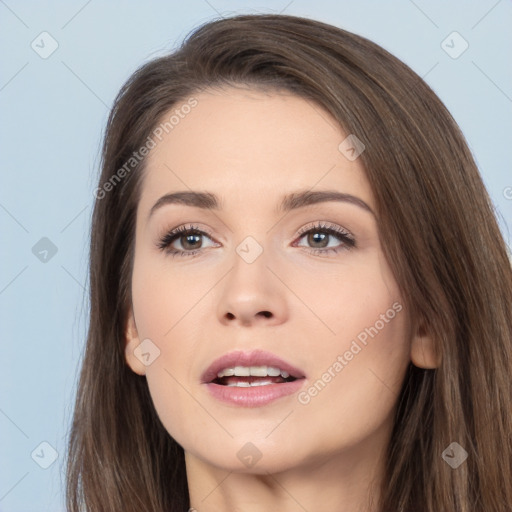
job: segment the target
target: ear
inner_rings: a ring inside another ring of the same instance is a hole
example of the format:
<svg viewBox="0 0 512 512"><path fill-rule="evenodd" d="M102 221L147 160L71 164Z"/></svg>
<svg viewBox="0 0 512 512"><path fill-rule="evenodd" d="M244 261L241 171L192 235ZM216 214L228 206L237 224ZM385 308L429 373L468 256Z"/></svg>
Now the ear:
<svg viewBox="0 0 512 512"><path fill-rule="evenodd" d="M420 368L429 369L435 369L439 367L442 359L442 355L436 352L436 349L434 341L428 330L424 321L421 321L418 326L417 331L413 336L411 343L411 360L414 365Z"/></svg>
<svg viewBox="0 0 512 512"><path fill-rule="evenodd" d="M134 351L141 343L136 326L132 309L129 314L125 331L125 358L128 365L132 370L134 372L142 376L146 374L146 367L135 355Z"/></svg>

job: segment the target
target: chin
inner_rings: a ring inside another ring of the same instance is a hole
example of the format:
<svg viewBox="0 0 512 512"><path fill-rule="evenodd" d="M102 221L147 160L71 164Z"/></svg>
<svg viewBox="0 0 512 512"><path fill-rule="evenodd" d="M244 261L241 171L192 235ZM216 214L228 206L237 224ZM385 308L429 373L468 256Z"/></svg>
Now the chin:
<svg viewBox="0 0 512 512"><path fill-rule="evenodd" d="M263 439L259 443L258 440L250 441L245 438L243 441L232 440L228 443L222 445L218 445L213 452L211 445L204 447L206 450L198 450L197 444L189 453L195 457L210 465L226 471L245 474L258 474L265 475L269 473L277 473L288 470L304 463L304 459L298 456L297 449L282 447L276 450L276 444L267 442Z"/></svg>

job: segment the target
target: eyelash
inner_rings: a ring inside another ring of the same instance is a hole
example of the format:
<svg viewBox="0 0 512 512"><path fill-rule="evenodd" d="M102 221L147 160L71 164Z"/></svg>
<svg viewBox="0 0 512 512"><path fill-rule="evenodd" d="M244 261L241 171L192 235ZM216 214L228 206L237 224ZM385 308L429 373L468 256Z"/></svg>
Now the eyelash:
<svg viewBox="0 0 512 512"><path fill-rule="evenodd" d="M352 235L347 231L334 225L330 225L320 222L313 226L309 226L301 229L298 234L299 240L309 233L314 233L321 232L340 239L343 244L341 247L333 248L311 248L307 251L313 254L325 256L329 252L337 253L343 250L349 250L356 247L356 242ZM160 240L157 245L159 249L166 252L175 258L175 256L194 257L203 249L197 249L190 251L177 250L168 248L175 240L185 235L193 234L198 235L205 235L211 239L213 235L207 231L199 229L198 226L188 225L190 226L181 226L165 234Z"/></svg>

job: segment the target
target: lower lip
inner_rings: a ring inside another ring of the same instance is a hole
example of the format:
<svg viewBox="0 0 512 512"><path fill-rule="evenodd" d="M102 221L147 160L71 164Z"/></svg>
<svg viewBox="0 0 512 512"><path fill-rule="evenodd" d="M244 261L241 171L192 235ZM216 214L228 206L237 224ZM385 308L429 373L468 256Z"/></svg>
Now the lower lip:
<svg viewBox="0 0 512 512"><path fill-rule="evenodd" d="M278 399L295 393L304 385L305 379L301 378L294 381L276 384L271 384L262 386L246 387L225 386L213 383L205 384L210 394L215 398L223 402L242 407L258 407L266 405Z"/></svg>

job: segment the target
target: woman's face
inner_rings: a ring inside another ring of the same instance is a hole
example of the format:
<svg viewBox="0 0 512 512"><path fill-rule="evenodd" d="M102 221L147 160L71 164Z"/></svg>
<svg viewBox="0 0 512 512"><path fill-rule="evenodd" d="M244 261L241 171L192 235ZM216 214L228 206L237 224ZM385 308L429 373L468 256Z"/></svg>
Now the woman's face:
<svg viewBox="0 0 512 512"><path fill-rule="evenodd" d="M133 316L127 327L126 358L133 371L146 377L156 410L167 431L186 451L188 460L237 472L266 473L344 458L353 470L370 456L375 458L388 440L396 401L411 355L412 340L406 309L381 247L372 193L356 149L350 150L351 141L323 108L291 94L269 93L234 88L197 94L191 108L176 106L179 114L157 138L149 156L137 213L135 254L132 280ZM244 376L249 366L264 366L251 372L265 376L265 366L283 368L269 357L250 359L252 351L267 351L295 368L296 380L291 385L279 377ZM238 350L250 358L219 363L229 374L217 383L203 382L205 372L216 359ZM216 195L217 205L197 200L194 205L160 198L178 192ZM341 195L313 202L304 199L317 198L328 190ZM177 227L192 231L169 236Z"/></svg>

